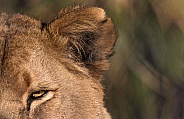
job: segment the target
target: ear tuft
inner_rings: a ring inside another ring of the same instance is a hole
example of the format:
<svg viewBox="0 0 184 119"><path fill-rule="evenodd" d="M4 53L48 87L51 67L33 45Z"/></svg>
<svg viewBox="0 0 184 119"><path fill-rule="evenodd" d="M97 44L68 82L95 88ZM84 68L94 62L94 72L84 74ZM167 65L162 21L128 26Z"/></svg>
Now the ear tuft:
<svg viewBox="0 0 184 119"><path fill-rule="evenodd" d="M63 45L59 45L66 51L66 55L75 62L82 63L85 67L89 69L93 75L97 76L101 76L103 72L104 71L108 69L109 62L108 64L109 57L112 53L112 50L117 38L114 26L111 19L106 16L105 12L102 8L94 7L82 7L79 6L75 7L70 7L65 9L60 12L50 24L46 28L51 37L55 40L60 40L59 42Z"/></svg>

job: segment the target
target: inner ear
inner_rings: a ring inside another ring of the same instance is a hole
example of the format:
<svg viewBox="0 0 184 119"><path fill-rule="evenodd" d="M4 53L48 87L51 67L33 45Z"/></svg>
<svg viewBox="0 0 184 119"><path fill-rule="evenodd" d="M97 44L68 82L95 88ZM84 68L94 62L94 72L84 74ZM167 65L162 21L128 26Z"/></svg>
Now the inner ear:
<svg viewBox="0 0 184 119"><path fill-rule="evenodd" d="M95 7L81 7L77 6L76 8L74 7L67 8L61 11L54 19L50 24L46 26L46 28L49 34L51 39L53 39L53 41L58 41L56 40L60 39L60 45L59 45L65 52L68 57L77 63L84 64L89 70L98 75L101 75L103 71L108 69L108 61L109 57L112 53L112 49L115 43L117 36L116 38L116 33L111 19L107 17L103 9Z"/></svg>
<svg viewBox="0 0 184 119"><path fill-rule="evenodd" d="M69 57L74 59L73 60L77 61L78 62L83 62L84 64L88 64L87 63L95 61L95 52L93 47L95 46L95 42L93 41L99 37L97 33L90 31L84 31L82 32L76 33L74 37L70 36L67 49L68 53L68 54L73 57Z"/></svg>

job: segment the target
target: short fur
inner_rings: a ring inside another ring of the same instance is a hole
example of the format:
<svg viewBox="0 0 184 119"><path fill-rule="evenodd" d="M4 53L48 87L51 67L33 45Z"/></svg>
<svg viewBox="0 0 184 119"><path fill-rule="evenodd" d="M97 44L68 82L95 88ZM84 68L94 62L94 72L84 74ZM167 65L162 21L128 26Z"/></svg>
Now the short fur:
<svg viewBox="0 0 184 119"><path fill-rule="evenodd" d="M109 64L108 61L109 57L112 53L112 49L116 40L116 35L113 24L110 18L107 17L103 9L95 7L74 6L64 9L49 23L43 23L40 21L24 15L16 14L9 14L3 13L0 17L0 98L0 119L21 119L23 118L38 119L109 119L110 116L104 107L103 97L104 95L100 82L103 72L108 69ZM37 98L34 97L35 93L39 95L39 91L44 92L44 94Z"/></svg>

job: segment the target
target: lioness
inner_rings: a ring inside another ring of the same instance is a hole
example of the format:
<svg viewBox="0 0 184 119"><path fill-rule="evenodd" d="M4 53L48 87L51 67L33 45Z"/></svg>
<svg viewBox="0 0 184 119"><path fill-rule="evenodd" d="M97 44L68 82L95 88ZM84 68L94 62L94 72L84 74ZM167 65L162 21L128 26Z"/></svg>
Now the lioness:
<svg viewBox="0 0 184 119"><path fill-rule="evenodd" d="M50 23L43 23L40 21L21 14L9 14L3 13L0 17L0 98L0 119L26 119L24 118L36 119L107 119L111 118L104 106L103 97L104 95L102 87L100 83L104 71L108 69L108 61L109 57L112 53L112 49L116 40L116 33L111 19L107 17L103 9L95 7L72 6L61 10L55 18Z"/></svg>

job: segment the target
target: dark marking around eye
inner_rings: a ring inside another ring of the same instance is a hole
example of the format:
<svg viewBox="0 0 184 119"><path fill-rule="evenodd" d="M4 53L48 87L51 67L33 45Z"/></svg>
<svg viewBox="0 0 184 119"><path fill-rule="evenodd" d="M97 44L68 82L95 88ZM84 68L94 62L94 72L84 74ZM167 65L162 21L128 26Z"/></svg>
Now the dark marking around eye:
<svg viewBox="0 0 184 119"><path fill-rule="evenodd" d="M42 91L38 91L31 94L28 98L27 103L27 107L26 109L29 113L30 109L31 103L36 100L39 100L43 97L48 93L48 90L40 90Z"/></svg>

